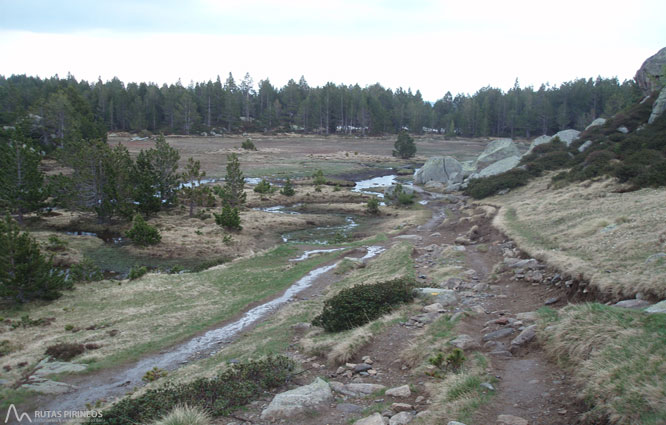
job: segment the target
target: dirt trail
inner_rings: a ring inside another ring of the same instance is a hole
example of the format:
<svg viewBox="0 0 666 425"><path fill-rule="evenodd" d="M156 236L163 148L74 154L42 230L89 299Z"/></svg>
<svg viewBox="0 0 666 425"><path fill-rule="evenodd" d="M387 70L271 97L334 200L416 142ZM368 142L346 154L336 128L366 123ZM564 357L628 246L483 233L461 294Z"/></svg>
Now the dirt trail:
<svg viewBox="0 0 666 425"><path fill-rule="evenodd" d="M497 424L499 415L512 415L524 419L531 425L575 425L584 408L576 398L576 391L565 372L549 361L536 340L522 346L511 347L511 342L531 321L525 320L524 327L519 323L511 328L506 323L516 323L518 313L533 312L543 306L546 300L560 298L551 307L563 306L566 302L566 294L558 288L541 284L532 284L512 279L510 273L499 274L499 278L491 279L494 266L504 260L503 252L514 246L490 224L492 217L478 210L475 217L461 212L468 206L463 198L446 197L429 200L428 206L433 210L433 217L429 222L414 229L406 230L403 234L419 236L413 238L415 253L415 273L432 286L439 286L427 276L433 267L432 256L427 247L453 245L458 237L468 235L472 226L477 226L473 243L464 249L464 263L470 280L455 288L463 302L454 311L475 310L479 313L463 317L453 330L453 335L467 334L479 343L480 350L489 360L486 372L497 379L489 402L479 408L467 424ZM412 388L412 395L400 399L387 396L349 396L336 393L336 402L308 415L289 419L289 424L346 424L377 411L387 417L398 412L391 410L391 402L411 404L416 412L433 409L431 398L424 385L431 378L413 371L399 355L409 347L412 339L422 334L427 325L409 327L402 323L391 326L382 334L358 351L350 363L363 363L362 357L369 356L373 362L372 367L378 373L372 376L348 375L340 374L337 366L324 366L322 360L314 357L306 358L296 351L289 354L300 360L308 371L295 379L294 385L308 385L317 375L344 383L366 383L381 384L389 388L407 384ZM247 410L235 417L219 418L216 424L269 423L258 418L262 409L268 405L272 397L268 396L263 400L255 401ZM499 329L510 329L511 334L485 342L484 336ZM488 288L472 294L471 285L487 282ZM450 216L443 222L445 209Z"/></svg>

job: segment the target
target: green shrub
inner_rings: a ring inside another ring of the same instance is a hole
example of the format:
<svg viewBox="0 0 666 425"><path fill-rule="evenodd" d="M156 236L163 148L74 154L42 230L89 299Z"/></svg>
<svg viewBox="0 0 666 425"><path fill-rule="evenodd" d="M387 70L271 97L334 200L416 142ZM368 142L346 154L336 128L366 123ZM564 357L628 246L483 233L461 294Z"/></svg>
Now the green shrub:
<svg viewBox="0 0 666 425"><path fill-rule="evenodd" d="M281 194L287 196L292 196L296 193L295 192L293 185L290 179L291 178L287 178L284 184L284 185L280 191Z"/></svg>
<svg viewBox="0 0 666 425"><path fill-rule="evenodd" d="M237 208L232 208L228 203L223 206L221 214L214 213L215 217L215 222L220 226L227 229L232 230L242 230L239 209Z"/></svg>
<svg viewBox="0 0 666 425"><path fill-rule="evenodd" d="M45 352L45 354L57 360L68 361L84 352L85 348L83 344L69 343L60 343L48 347Z"/></svg>
<svg viewBox="0 0 666 425"><path fill-rule="evenodd" d="M149 383L157 380L168 375L168 372L155 366L150 370L147 371L142 378L142 381Z"/></svg>
<svg viewBox="0 0 666 425"><path fill-rule="evenodd" d="M90 282L99 281L103 279L103 274L100 268L96 265L94 261L88 257L84 257L83 261L79 263L75 264L70 267L70 278L75 282Z"/></svg>
<svg viewBox="0 0 666 425"><path fill-rule="evenodd" d="M375 215L379 214L380 210L379 211L379 206L380 202L379 201L376 197L373 197L368 200L366 208L366 211L368 214Z"/></svg>
<svg viewBox="0 0 666 425"><path fill-rule="evenodd" d="M57 236L56 235L52 235L48 237L48 244L46 247L47 250L52 251L61 251L67 248L68 243Z"/></svg>
<svg viewBox="0 0 666 425"><path fill-rule="evenodd" d="M146 266L133 266L130 270L128 276L129 280L135 280L143 276L148 273L148 270Z"/></svg>
<svg viewBox="0 0 666 425"><path fill-rule="evenodd" d="M417 149L415 145L412 137L405 131L401 131L394 145L395 148L391 154L395 157L399 157L403 159L407 159L415 156Z"/></svg>
<svg viewBox="0 0 666 425"><path fill-rule="evenodd" d="M246 150L257 151L257 149L253 142L249 138L242 142L241 147Z"/></svg>
<svg viewBox="0 0 666 425"><path fill-rule="evenodd" d="M0 340L0 357L2 357L9 354L13 351L13 346L11 342L11 341L4 339L6 340Z"/></svg>
<svg viewBox="0 0 666 425"><path fill-rule="evenodd" d="M158 229L148 224L144 219L141 214L135 214L133 221L133 227L126 233L126 237L132 240L137 245L145 246L158 244L161 240L161 236Z"/></svg>
<svg viewBox="0 0 666 425"><path fill-rule="evenodd" d="M169 413L174 406L181 405L197 406L210 412L213 417L226 415L256 399L264 396L267 391L284 385L290 379L294 366L293 361L283 356L276 356L258 360L252 360L235 364L212 379L201 378L185 383L177 383L168 382L156 389L150 389L141 395L133 398L125 397L103 412L102 418L91 419L88 424L124 425L130 423L147 423Z"/></svg>
<svg viewBox="0 0 666 425"><path fill-rule="evenodd" d="M262 194L271 193L275 191L275 190L267 180L263 179L254 187L254 192Z"/></svg>
<svg viewBox="0 0 666 425"><path fill-rule="evenodd" d="M313 184L317 186L318 185L323 185L327 183L327 180L324 175L322 170L316 170L313 174Z"/></svg>
<svg viewBox="0 0 666 425"><path fill-rule="evenodd" d="M485 178L474 179L469 181L468 186L463 193L476 199L480 199L497 194L500 190L513 188L526 185L530 177L530 173L528 171L518 168L516 168L501 174Z"/></svg>
<svg viewBox="0 0 666 425"><path fill-rule="evenodd" d="M386 197L395 201L399 205L403 206L410 205L414 203L414 193L408 194L401 183L396 183L394 190Z"/></svg>
<svg viewBox="0 0 666 425"><path fill-rule="evenodd" d="M317 192L321 192L322 190L322 189L321 185L316 185L314 189L316 193Z"/></svg>
<svg viewBox="0 0 666 425"><path fill-rule="evenodd" d="M369 322L391 311L395 305L411 301L414 297L413 292L414 282L406 277L367 285L359 285L345 289L333 297L325 301L324 308L321 314L314 318L311 324L322 327L329 332L337 332L354 328Z"/></svg>
<svg viewBox="0 0 666 425"><path fill-rule="evenodd" d="M339 184L336 184L334 187L334 192L338 192L341 191L341 188Z"/></svg>

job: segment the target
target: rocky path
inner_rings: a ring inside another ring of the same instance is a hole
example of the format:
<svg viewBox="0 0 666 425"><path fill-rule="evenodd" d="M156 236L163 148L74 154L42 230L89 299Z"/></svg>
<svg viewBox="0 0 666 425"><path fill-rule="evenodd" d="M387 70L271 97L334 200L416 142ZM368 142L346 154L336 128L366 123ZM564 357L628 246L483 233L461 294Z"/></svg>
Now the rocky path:
<svg viewBox="0 0 666 425"><path fill-rule="evenodd" d="M549 361L535 338L536 310L547 304L555 308L567 304L566 286L557 275L535 260L522 257L515 246L489 224L494 211L488 209L470 208L462 198L451 197L432 201L433 219L387 243L407 240L414 244L415 274L430 287L441 292L443 305L429 305L405 322L392 325L381 335L360 350L358 355L345 365L328 367L317 357L305 357L297 351L290 353L307 371L294 381L295 389L274 400L270 397L257 401L246 411L233 418L220 418L219 424L264 423L316 424L371 424L442 423L430 416L434 401L425 386L433 378L412 370L413 365L400 356L441 314L453 314L465 311L453 330L453 344L467 353L478 350L488 358L487 375L494 378L492 384L484 382L490 401L480 406L467 424L546 425L575 424L583 408L576 399L576 391L565 372ZM436 268L443 249L454 249L462 254L463 277L439 281L430 275ZM449 213L448 221L442 222L445 208ZM283 409L276 407L285 400L289 400ZM328 385L317 379L326 378Z"/></svg>

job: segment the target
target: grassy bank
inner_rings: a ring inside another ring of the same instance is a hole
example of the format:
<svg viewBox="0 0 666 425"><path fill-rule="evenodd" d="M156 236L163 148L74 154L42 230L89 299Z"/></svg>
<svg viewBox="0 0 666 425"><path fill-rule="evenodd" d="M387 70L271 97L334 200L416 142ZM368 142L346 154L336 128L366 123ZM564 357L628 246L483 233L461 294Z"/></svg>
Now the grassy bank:
<svg viewBox="0 0 666 425"><path fill-rule="evenodd" d="M607 419L612 424L634 424L653 425L666 423L666 322L666 315L660 314L647 315L641 312L595 304L569 306L557 312L547 309L541 311L543 320L541 338L547 351L562 365L573 370L579 385L585 390L582 395L591 407L586 419L593 424Z"/></svg>
<svg viewBox="0 0 666 425"><path fill-rule="evenodd" d="M561 189L548 189L550 178L546 175L525 187L516 189L505 195L491 198L487 202L502 207L493 223L518 243L520 247L530 255L548 262L561 270L589 281L593 286L616 297L633 297L638 291L660 298L666 297L666 285L663 280L666 273L666 263L662 261L648 261L650 255L666 251L666 229L662 226L666 221L666 189L644 189L632 192L620 193L621 186L609 179L573 184Z"/></svg>

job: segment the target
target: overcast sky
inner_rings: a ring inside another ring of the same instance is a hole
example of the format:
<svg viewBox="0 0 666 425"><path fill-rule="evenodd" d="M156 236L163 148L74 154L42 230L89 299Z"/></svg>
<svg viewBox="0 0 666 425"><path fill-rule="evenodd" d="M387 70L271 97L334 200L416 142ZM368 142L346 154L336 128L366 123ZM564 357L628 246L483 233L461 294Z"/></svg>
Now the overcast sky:
<svg viewBox="0 0 666 425"><path fill-rule="evenodd" d="M446 93L473 93L485 86L509 89L517 77L521 86L559 83L577 78L604 77L632 78L643 61L666 45L666 0L609 1L565 0L550 2L535 0L454 1L404 0L177 0L0 0L0 75L66 76L69 71L78 79L107 80L116 76L124 81L166 83L214 80L219 74L223 82L230 71L239 82L248 71L256 82L267 77L277 87L303 75L311 86L333 83L369 85L378 82L385 87L420 90L426 100L436 101Z"/></svg>

